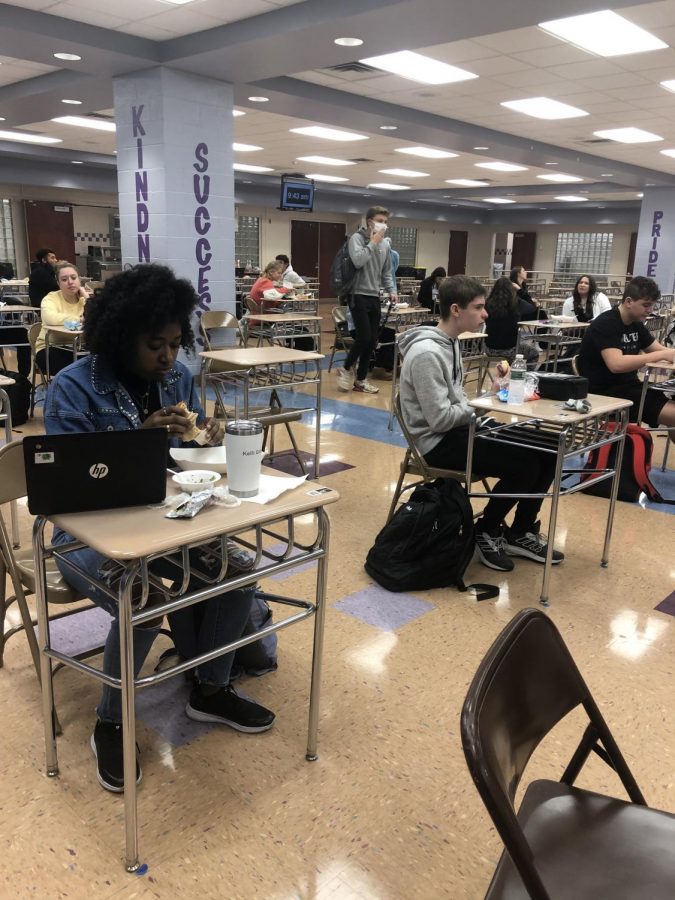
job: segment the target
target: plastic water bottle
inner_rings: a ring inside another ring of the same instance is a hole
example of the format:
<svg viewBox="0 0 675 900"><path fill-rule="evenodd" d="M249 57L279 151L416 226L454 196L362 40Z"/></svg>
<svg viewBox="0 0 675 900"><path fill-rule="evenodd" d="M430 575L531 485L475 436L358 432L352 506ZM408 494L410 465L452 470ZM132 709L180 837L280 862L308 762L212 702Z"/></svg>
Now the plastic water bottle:
<svg viewBox="0 0 675 900"><path fill-rule="evenodd" d="M511 367L508 394L508 403L521 404L524 402L525 383L526 363L523 354L517 354Z"/></svg>

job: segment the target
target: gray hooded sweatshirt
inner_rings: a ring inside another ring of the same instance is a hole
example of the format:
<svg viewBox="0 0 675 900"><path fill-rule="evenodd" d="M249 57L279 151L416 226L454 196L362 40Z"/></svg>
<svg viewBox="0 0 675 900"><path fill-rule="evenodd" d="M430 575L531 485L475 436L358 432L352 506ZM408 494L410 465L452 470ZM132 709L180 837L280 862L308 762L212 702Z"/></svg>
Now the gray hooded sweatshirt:
<svg viewBox="0 0 675 900"><path fill-rule="evenodd" d="M463 370L459 342L449 337L434 326L421 326L404 333L399 340L399 348L403 358L400 380L400 401L403 418L422 456L431 451L451 429L467 426L474 411L469 404L463 385Z"/></svg>
<svg viewBox="0 0 675 900"><path fill-rule="evenodd" d="M389 293L394 293L396 289L392 274L389 241L384 240L377 244L371 243L369 233L366 228L362 228L349 238L349 255L357 271L352 293L373 296L378 296L381 287L385 288Z"/></svg>

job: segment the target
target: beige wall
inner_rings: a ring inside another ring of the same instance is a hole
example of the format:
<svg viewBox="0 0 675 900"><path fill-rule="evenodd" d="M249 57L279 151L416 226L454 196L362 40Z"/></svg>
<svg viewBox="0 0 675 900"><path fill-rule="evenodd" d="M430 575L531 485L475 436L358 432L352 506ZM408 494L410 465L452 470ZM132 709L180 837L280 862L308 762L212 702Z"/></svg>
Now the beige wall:
<svg viewBox="0 0 675 900"><path fill-rule="evenodd" d="M613 233L613 248L608 273L623 277L626 273L631 234L636 229L626 226L609 225L605 226L597 226L592 228L552 225L539 225L537 229L537 240L535 262L535 269L544 272L550 272L554 269L557 234L564 231L597 232L604 228L608 231Z"/></svg>

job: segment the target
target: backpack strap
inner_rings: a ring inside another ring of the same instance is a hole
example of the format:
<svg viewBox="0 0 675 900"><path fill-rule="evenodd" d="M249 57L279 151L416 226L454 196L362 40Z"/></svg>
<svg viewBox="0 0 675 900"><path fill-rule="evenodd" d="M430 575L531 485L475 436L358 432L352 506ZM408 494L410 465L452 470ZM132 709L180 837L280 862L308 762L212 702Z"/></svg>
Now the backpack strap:
<svg viewBox="0 0 675 900"><path fill-rule="evenodd" d="M499 586L497 586L485 583L472 583L467 586L461 578L457 582L457 587L461 592L465 592L469 590L476 590L476 600L479 601L494 599L499 597L500 590Z"/></svg>

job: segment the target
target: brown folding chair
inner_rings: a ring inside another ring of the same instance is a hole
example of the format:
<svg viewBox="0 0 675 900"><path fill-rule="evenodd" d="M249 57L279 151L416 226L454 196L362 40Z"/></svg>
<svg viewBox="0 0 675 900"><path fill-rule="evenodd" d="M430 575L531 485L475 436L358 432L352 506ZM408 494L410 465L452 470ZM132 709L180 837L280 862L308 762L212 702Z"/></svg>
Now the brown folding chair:
<svg viewBox="0 0 675 900"><path fill-rule="evenodd" d="M336 306L331 309L331 315L334 326L334 338L327 372L331 371L336 352L342 351L348 352L354 341L347 331L347 319L345 307Z"/></svg>
<svg viewBox="0 0 675 900"><path fill-rule="evenodd" d="M31 394L30 417L34 417L35 397L37 386L36 382L39 375L41 386L46 390L48 383L46 373L38 366L36 358L36 343L40 333L42 326L40 322L36 322L28 328L28 339L31 349L31 361L32 365L31 382Z"/></svg>
<svg viewBox="0 0 675 900"><path fill-rule="evenodd" d="M675 894L675 815L649 807L554 623L540 610L526 609L517 614L490 647L468 690L461 715L462 744L470 773L505 847L486 895L487 900L531 898L538 900L637 900L671 900ZM564 718L579 707L585 711L588 723L579 744L560 780L539 779L528 784L517 812L514 798L528 761L541 741ZM617 772L631 802L574 787L575 779L592 751Z"/></svg>
<svg viewBox="0 0 675 900"><path fill-rule="evenodd" d="M212 345L212 332L218 330L235 331L239 346L245 346L244 334L241 325L234 315L225 311L205 311L200 318L200 334L204 343L204 350L209 351L216 349ZM202 408L206 411L206 383L208 375L212 373L226 370L226 367L214 360L202 358L201 367L201 380L200 378Z"/></svg>

